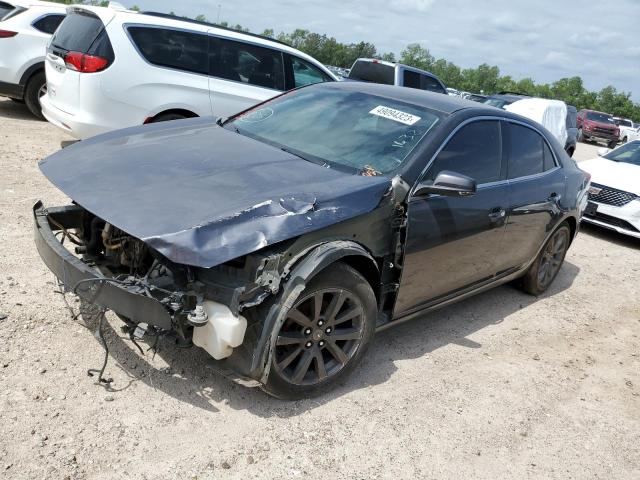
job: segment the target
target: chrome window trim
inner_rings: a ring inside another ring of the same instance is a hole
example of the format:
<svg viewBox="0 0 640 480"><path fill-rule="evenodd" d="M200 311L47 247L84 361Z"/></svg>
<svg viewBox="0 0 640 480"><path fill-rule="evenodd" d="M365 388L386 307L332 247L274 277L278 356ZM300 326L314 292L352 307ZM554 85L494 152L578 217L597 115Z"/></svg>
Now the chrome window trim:
<svg viewBox="0 0 640 480"><path fill-rule="evenodd" d="M478 184L476 188L486 188L490 186L530 179L543 176L560 168L557 157L553 149L543 133L539 129L524 122L518 120L499 116L484 115L470 118L469 118L459 124L445 139L427 163L425 167L419 175L409 193L408 198L412 198L420 182L424 177L436 158L449 142L456 133L465 126L476 121L499 121L512 123L527 127L539 134L543 138L552 154L555 165L555 167L539 173L523 177L519 177L512 179L506 179L493 182L487 182L482 184Z"/></svg>

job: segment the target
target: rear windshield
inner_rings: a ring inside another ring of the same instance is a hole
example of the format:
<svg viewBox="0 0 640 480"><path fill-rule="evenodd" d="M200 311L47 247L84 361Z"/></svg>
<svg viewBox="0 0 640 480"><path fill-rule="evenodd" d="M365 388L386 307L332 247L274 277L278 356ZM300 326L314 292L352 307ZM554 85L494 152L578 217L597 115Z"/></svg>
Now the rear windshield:
<svg viewBox="0 0 640 480"><path fill-rule="evenodd" d="M611 116L604 113L594 112L587 112L587 119L603 123L615 124L613 119Z"/></svg>
<svg viewBox="0 0 640 480"><path fill-rule="evenodd" d="M88 53L92 45L104 28L102 21L96 16L88 12L80 10L75 10L68 15L61 24L52 39L51 44L56 47L69 51L75 51L84 53Z"/></svg>
<svg viewBox="0 0 640 480"><path fill-rule="evenodd" d="M14 6L5 2L0 2L0 20L4 20L2 19L10 12L14 9Z"/></svg>
<svg viewBox="0 0 640 480"><path fill-rule="evenodd" d="M351 70L348 78L358 80L390 85L395 85L395 68L396 67L380 63L376 63L369 61L356 61Z"/></svg>
<svg viewBox="0 0 640 480"><path fill-rule="evenodd" d="M508 102L504 100L493 98L486 98L482 103L495 107L499 108L503 108Z"/></svg>

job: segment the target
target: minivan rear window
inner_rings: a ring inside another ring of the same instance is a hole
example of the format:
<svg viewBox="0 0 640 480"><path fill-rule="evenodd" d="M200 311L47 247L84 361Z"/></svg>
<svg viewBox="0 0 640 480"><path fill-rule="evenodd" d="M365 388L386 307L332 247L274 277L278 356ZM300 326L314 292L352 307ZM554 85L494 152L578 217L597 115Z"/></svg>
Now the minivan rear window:
<svg viewBox="0 0 640 480"><path fill-rule="evenodd" d="M86 11L80 10L74 10L63 20L52 39L51 45L67 51L72 51L84 53L89 53L90 48L103 30L105 26L98 17Z"/></svg>
<svg viewBox="0 0 640 480"><path fill-rule="evenodd" d="M395 85L395 67L381 63L369 61L356 61L351 70L348 78L358 80L390 85Z"/></svg>

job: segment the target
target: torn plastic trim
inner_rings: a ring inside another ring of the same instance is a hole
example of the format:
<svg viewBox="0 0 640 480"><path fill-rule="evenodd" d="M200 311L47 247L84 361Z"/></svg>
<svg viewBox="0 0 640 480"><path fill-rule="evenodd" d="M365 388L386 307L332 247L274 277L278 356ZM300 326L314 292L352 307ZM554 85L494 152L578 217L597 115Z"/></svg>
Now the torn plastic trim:
<svg viewBox="0 0 640 480"><path fill-rule="evenodd" d="M82 224L83 209L76 205L46 209L39 200L33 207L34 221L34 234L36 247L43 261L64 286L66 292L72 291L82 298L101 307L112 310L136 323L144 322L164 330L171 330L177 318L187 306L190 295L178 291L165 295L160 299L148 294L155 287L151 285L144 289L140 281L129 283L104 276L97 269L81 260L66 249L55 235L54 231L77 228ZM87 287L77 288L85 283Z"/></svg>
<svg viewBox="0 0 640 480"><path fill-rule="evenodd" d="M286 314L293 305L310 280L326 267L342 258L350 256L361 256L369 259L378 270L378 266L374 258L365 247L355 242L342 240L337 240L312 247L293 257L282 272L290 272L280 296L280 300L271 306L263 323L262 331L255 347L251 366L252 378L259 378L262 383L266 382L270 371L271 357L279 329L285 319Z"/></svg>

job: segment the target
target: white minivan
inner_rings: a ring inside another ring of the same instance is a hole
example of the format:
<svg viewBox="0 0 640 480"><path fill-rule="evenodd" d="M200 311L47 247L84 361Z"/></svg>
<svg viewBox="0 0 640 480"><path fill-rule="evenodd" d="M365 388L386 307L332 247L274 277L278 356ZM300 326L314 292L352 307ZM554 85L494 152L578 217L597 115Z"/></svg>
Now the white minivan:
<svg viewBox="0 0 640 480"><path fill-rule="evenodd" d="M338 80L331 72L315 59L287 45L265 37L225 29L201 22L158 13L142 13L110 7L72 6L48 46L46 59L47 93L41 100L43 115L52 123L76 138L81 139L119 128L154 122L201 116L227 117L287 90L307 84Z"/></svg>

